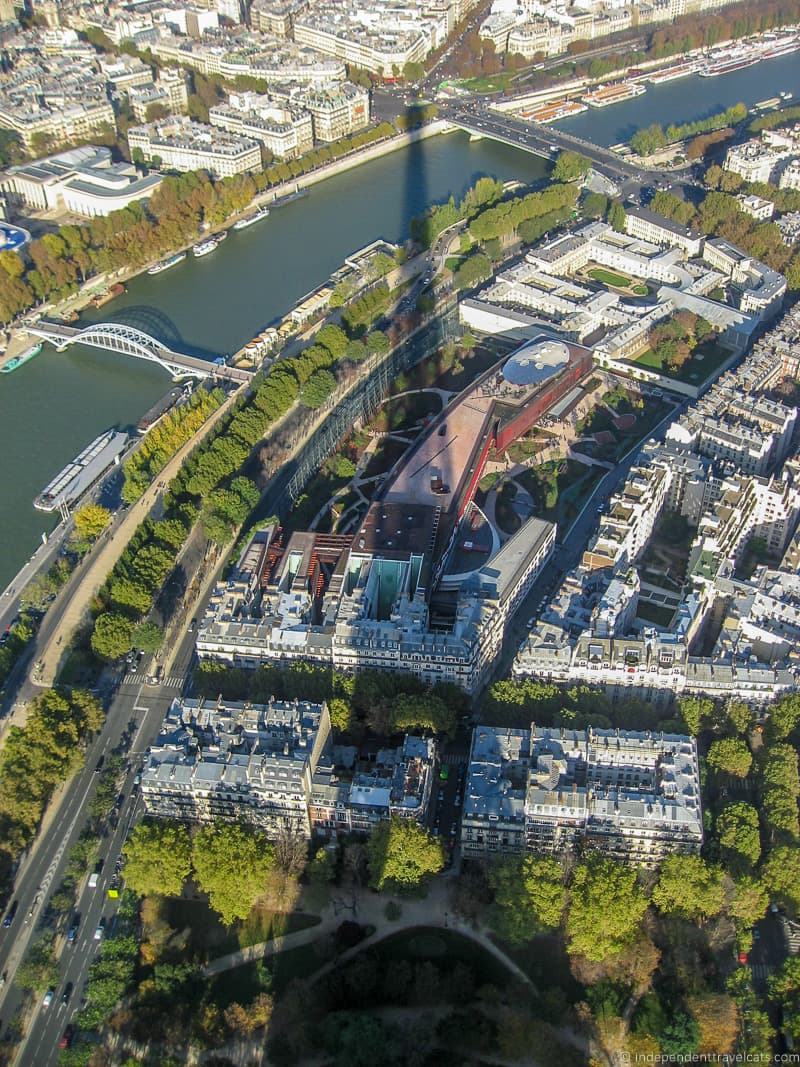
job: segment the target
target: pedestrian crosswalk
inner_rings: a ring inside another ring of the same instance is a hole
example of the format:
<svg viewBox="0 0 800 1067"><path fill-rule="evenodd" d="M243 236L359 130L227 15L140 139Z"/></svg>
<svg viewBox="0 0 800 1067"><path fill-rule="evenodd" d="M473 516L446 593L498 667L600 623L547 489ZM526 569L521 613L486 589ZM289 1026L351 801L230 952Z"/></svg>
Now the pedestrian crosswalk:
<svg viewBox="0 0 800 1067"><path fill-rule="evenodd" d="M185 676L177 674L173 674L160 679L157 684L162 687L182 688L185 682ZM124 680L127 685L140 685L147 684L149 680L153 677L146 673L127 673Z"/></svg>
<svg viewBox="0 0 800 1067"><path fill-rule="evenodd" d="M763 963L757 963L751 965L752 974L755 981L765 981L772 972L772 968L769 964Z"/></svg>
<svg viewBox="0 0 800 1067"><path fill-rule="evenodd" d="M440 763L444 763L452 765L457 765L466 762L466 756L452 753L448 753L440 756Z"/></svg>
<svg viewBox="0 0 800 1067"><path fill-rule="evenodd" d="M794 922L783 916L781 923L786 941L788 950L790 954L795 955L800 951L800 924Z"/></svg>

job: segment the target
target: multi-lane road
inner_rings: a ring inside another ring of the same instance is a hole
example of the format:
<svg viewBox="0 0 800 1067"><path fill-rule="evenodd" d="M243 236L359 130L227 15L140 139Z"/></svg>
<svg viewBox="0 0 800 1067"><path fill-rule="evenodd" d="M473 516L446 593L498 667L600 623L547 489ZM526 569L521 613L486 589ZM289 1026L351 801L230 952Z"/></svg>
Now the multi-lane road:
<svg viewBox="0 0 800 1067"><path fill-rule="evenodd" d="M112 752L122 747L127 767L119 787L120 805L115 816L108 820L100 851L102 866L97 887L88 887L88 872L80 884L74 913L66 918L55 943L60 957L59 978L52 1003L44 1008L42 995L37 996L26 1036L15 1063L21 1067L49 1067L57 1062L59 1040L74 1014L79 1010L89 968L101 945L93 936L102 918L112 928L118 902L108 898L108 888L128 832L139 814L135 785L146 751L156 737L168 705L183 690L193 656L193 637L187 633L183 638L169 675L157 686L148 685L145 673L121 675L108 705L106 725L88 749L85 767L69 783L57 812L45 825L33 850L16 875L13 899L18 905L12 927L0 929L0 971L8 975L0 996L0 1016L6 1025L21 1008L23 996L12 980L28 946L47 929L45 922L48 900L63 878L69 853L87 822L88 807L100 776L96 769L101 757L105 763ZM73 944L67 944L66 930L77 919L79 932ZM73 988L67 1004L61 1002L68 984Z"/></svg>

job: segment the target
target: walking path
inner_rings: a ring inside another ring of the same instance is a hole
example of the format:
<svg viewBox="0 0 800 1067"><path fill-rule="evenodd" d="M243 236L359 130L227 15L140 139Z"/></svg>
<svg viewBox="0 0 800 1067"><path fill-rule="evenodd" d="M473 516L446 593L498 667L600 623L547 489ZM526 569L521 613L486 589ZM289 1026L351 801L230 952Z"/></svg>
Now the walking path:
<svg viewBox="0 0 800 1067"><path fill-rule="evenodd" d="M452 930L477 943L499 961L517 979L536 992L535 987L527 975L490 937L485 927L476 928L460 919L452 910L449 898L450 887L454 880L453 875L435 878L425 898L395 898L402 909L400 919L392 921L386 918L385 909L391 897L364 889L354 897L353 918L363 926L373 926L375 931L354 947L343 952L332 961L324 965L310 977L318 978L389 935L415 927L430 927ZM217 975L244 964L311 943L335 931L344 920L341 909L332 900L323 911L320 924L222 956L210 962L204 969L206 976Z"/></svg>

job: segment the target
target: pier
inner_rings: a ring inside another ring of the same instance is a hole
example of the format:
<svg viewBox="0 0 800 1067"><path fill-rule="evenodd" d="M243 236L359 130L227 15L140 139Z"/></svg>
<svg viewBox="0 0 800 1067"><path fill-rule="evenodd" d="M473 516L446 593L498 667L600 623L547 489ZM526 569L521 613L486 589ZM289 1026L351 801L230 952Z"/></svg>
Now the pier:
<svg viewBox="0 0 800 1067"><path fill-rule="evenodd" d="M174 378L194 377L199 378L213 377L241 383L249 381L255 372L241 368L215 363L175 351L151 336L133 327L118 323L95 323L82 328L73 327L43 319L36 324L27 328L27 332L50 342L60 351L73 344L82 344L108 351L128 355L158 364Z"/></svg>

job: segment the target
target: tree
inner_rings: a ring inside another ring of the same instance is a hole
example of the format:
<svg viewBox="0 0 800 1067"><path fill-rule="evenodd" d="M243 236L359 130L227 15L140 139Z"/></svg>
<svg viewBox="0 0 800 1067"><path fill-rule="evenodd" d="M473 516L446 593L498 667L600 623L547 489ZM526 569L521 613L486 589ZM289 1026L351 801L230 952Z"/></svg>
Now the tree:
<svg viewBox="0 0 800 1067"><path fill-rule="evenodd" d="M698 1030L698 1051L700 1055L712 1058L730 1054L733 1050L739 1034L739 1015L736 1003L729 995L710 993L691 997L686 1004Z"/></svg>
<svg viewBox="0 0 800 1067"><path fill-rule="evenodd" d="M727 705L725 710L728 719L737 733L745 733L748 729L754 717L749 705L742 701L731 700Z"/></svg>
<svg viewBox="0 0 800 1067"><path fill-rule="evenodd" d="M591 166L590 160L576 152L566 150L560 152L556 160L551 177L554 182L570 182L584 177L588 172Z"/></svg>
<svg viewBox="0 0 800 1067"><path fill-rule="evenodd" d="M521 860L509 859L492 867L489 872L489 881L494 890L495 901L493 920L502 936L516 944L527 941L543 931L557 928L561 922L567 899L563 866L554 858L528 856Z"/></svg>
<svg viewBox="0 0 800 1067"><path fill-rule="evenodd" d="M659 878L652 895L653 902L663 913L680 915L684 918L692 920L704 920L718 914L722 909L724 901L724 883L722 871L708 864L697 855L673 855L664 860L659 873Z"/></svg>
<svg viewBox="0 0 800 1067"><path fill-rule="evenodd" d="M153 595L151 591L140 583L126 578L116 578L111 583L110 590L111 600L118 606L132 609L137 612L142 613L148 611L152 603Z"/></svg>
<svg viewBox="0 0 800 1067"><path fill-rule="evenodd" d="M344 357L348 343L348 338L344 331L338 326L334 324L326 324L317 332L314 338L316 344L320 345L327 349L334 360L338 360Z"/></svg>
<svg viewBox="0 0 800 1067"><path fill-rule="evenodd" d="M795 1040L800 1040L800 957L792 956L785 960L779 971L768 979L769 998L780 1006L782 1014L783 1030Z"/></svg>
<svg viewBox="0 0 800 1067"><path fill-rule="evenodd" d="M247 1005L243 1005L237 1002L232 1002L224 1012L224 1019L226 1024L234 1034L248 1036L255 1030L266 1026L271 1018L273 1007L273 998L267 993L260 993Z"/></svg>
<svg viewBox="0 0 800 1067"><path fill-rule="evenodd" d="M609 202L607 197L601 193L593 192L589 191L585 196L581 205L581 209L584 215L589 218L604 218L609 208Z"/></svg>
<svg viewBox="0 0 800 1067"><path fill-rule="evenodd" d="M301 390L299 398L301 404L311 409L317 409L322 406L335 390L336 380L331 372L325 369L321 369L314 372Z"/></svg>
<svg viewBox="0 0 800 1067"><path fill-rule="evenodd" d="M622 204L618 202L612 202L609 207L607 220L616 232L624 233L626 225L626 213Z"/></svg>
<svg viewBox="0 0 800 1067"><path fill-rule="evenodd" d="M380 823L373 831L367 845L367 852L371 886L380 891L387 887L400 890L415 888L430 876L439 872L444 867L444 857L441 843L429 835L425 830L412 820L393 818Z"/></svg>
<svg viewBox="0 0 800 1067"><path fill-rule="evenodd" d="M187 829L183 824L166 821L143 822L136 825L123 849L126 858L125 877L127 886L141 896L180 896L184 885L191 872L191 845Z"/></svg>
<svg viewBox="0 0 800 1067"><path fill-rule="evenodd" d="M782 697L774 703L770 711L768 726L770 736L783 740L794 730L800 718L800 696L793 694Z"/></svg>
<svg viewBox="0 0 800 1067"><path fill-rule="evenodd" d="M721 812L716 821L716 830L721 846L731 861L738 866L751 867L758 861L761 851L758 813L754 807L744 802L737 802L729 805Z"/></svg>
<svg viewBox="0 0 800 1067"><path fill-rule="evenodd" d="M312 884L327 885L334 880L336 872L336 862L334 854L327 848L321 847L315 853L306 871L309 880Z"/></svg>
<svg viewBox="0 0 800 1067"><path fill-rule="evenodd" d="M733 886L733 894L728 909L731 916L738 924L747 929L751 928L765 915L769 902L769 898L766 888L760 880L748 875L736 879Z"/></svg>
<svg viewBox="0 0 800 1067"><path fill-rule="evenodd" d="M793 845L778 845L771 850L764 863L761 872L763 882L773 897L796 913L800 910L800 849Z"/></svg>
<svg viewBox="0 0 800 1067"><path fill-rule="evenodd" d="M257 899L265 892L269 876L274 867L274 849L260 831L242 825L218 823L204 827L195 835L192 845L192 859L197 885L208 895L210 906L219 913L224 924L230 926L236 919L246 919Z"/></svg>
<svg viewBox="0 0 800 1067"><path fill-rule="evenodd" d="M74 528L74 539L78 542L89 544L97 539L109 523L111 516L111 512L97 503L86 503L73 514Z"/></svg>
<svg viewBox="0 0 800 1067"><path fill-rule="evenodd" d="M161 647L164 637L164 631L156 624L148 620L137 625L134 629L132 637L133 646L147 653L156 653Z"/></svg>
<svg viewBox="0 0 800 1067"><path fill-rule="evenodd" d="M642 918L647 908L647 900L638 882L636 870L607 858L593 856L576 868L570 888L570 900L567 918L567 940L570 953L586 957L589 961L598 961L618 954L635 939Z"/></svg>
<svg viewBox="0 0 800 1067"><path fill-rule="evenodd" d="M354 715L352 707L348 701L340 698L334 698L328 702L328 708L331 720L331 724L333 729L340 732L347 732L352 727L354 720Z"/></svg>
<svg viewBox="0 0 800 1067"><path fill-rule="evenodd" d="M746 778L752 766L752 755L745 741L737 738L723 738L712 742L707 757L707 763L714 771L731 775L738 778Z"/></svg>
<svg viewBox="0 0 800 1067"><path fill-rule="evenodd" d="M111 662L118 660L132 649L132 644L134 624L129 618L115 612L107 612L98 616L95 622L90 642L92 650L101 658Z"/></svg>
<svg viewBox="0 0 800 1067"><path fill-rule="evenodd" d="M696 736L713 717L715 710L715 705L713 701L707 698L685 697L679 700L679 710L687 730L691 734Z"/></svg>

